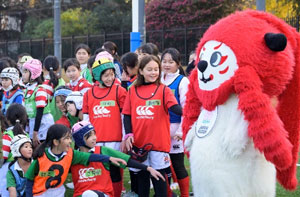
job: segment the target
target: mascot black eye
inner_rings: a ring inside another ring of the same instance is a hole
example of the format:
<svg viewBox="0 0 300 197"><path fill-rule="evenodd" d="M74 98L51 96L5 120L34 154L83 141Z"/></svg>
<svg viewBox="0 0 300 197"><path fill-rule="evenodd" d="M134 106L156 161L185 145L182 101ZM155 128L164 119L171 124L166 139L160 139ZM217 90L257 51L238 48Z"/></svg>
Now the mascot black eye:
<svg viewBox="0 0 300 197"><path fill-rule="evenodd" d="M221 60L222 54L219 52L215 52L211 55L210 64L214 67L218 66Z"/></svg>

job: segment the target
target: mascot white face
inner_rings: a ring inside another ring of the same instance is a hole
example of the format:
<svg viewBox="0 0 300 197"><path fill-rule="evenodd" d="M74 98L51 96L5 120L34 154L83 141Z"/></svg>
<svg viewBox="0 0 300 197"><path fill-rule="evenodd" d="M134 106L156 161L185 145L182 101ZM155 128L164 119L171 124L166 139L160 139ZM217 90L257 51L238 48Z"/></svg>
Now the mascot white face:
<svg viewBox="0 0 300 197"><path fill-rule="evenodd" d="M199 85L201 90L205 90L210 91L215 89L219 87L223 83L231 78L234 74L234 73L238 68L236 57L234 53L226 44L216 41L212 40L205 43L200 52L199 57L199 62L197 66L198 78Z"/></svg>

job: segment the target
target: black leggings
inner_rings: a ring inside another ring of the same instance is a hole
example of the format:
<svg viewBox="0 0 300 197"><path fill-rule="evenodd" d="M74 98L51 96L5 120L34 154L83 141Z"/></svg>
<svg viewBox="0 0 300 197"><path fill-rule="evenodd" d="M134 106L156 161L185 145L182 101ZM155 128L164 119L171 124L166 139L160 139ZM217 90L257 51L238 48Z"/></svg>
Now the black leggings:
<svg viewBox="0 0 300 197"><path fill-rule="evenodd" d="M120 168L111 164L110 165L110 176L113 183L120 182L122 180Z"/></svg>
<svg viewBox="0 0 300 197"><path fill-rule="evenodd" d="M147 197L149 197L150 189L150 173L147 171L141 171L137 173L138 189L138 193L137 191L138 196ZM167 182L162 180L162 179L157 180L153 177L151 177L152 182L154 187L155 195L155 197L167 197ZM156 171L159 171L167 180L166 170L167 169L163 169L159 170Z"/></svg>
<svg viewBox="0 0 300 197"><path fill-rule="evenodd" d="M187 177L188 175L188 173L184 165L184 153L178 153L176 154L170 154L170 158L171 158L172 165L174 169L177 179L182 179Z"/></svg>

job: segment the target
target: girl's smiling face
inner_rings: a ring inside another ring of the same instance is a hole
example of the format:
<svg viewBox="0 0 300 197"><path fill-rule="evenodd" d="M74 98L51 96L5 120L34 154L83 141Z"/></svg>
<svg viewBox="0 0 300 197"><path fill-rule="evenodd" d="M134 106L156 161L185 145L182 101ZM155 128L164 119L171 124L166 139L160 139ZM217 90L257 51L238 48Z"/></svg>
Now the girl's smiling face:
<svg viewBox="0 0 300 197"><path fill-rule="evenodd" d="M33 150L32 145L31 143L27 142L25 143L21 146L20 151L21 155L28 159L32 157Z"/></svg>
<svg viewBox="0 0 300 197"><path fill-rule="evenodd" d="M66 107L65 102L66 97L64 96L59 95L61 96L56 96L55 99L56 105L59 110L64 113L68 112L67 111Z"/></svg>
<svg viewBox="0 0 300 197"><path fill-rule="evenodd" d="M25 69L23 69L22 78L23 83L26 84L30 81L30 74L31 74L29 70Z"/></svg>
<svg viewBox="0 0 300 197"><path fill-rule="evenodd" d="M70 132L69 131L66 135L59 139L59 144L58 142L57 150L58 150L62 152L67 152L71 146L72 138L72 136Z"/></svg>
<svg viewBox="0 0 300 197"><path fill-rule="evenodd" d="M81 72L76 66L72 65L68 67L66 71L66 74L69 79L73 81L76 81L80 76L80 72Z"/></svg>
<svg viewBox="0 0 300 197"><path fill-rule="evenodd" d="M167 53L163 56L162 63L162 70L166 73L175 73L178 69L179 65L174 61L171 55L172 54Z"/></svg>
<svg viewBox="0 0 300 197"><path fill-rule="evenodd" d="M139 71L142 76L143 74L144 79L146 83L152 83L156 81L158 79L159 75L159 66L155 61L151 60L142 70L140 68Z"/></svg>
<svg viewBox="0 0 300 197"><path fill-rule="evenodd" d="M84 140L87 146L91 148L94 148L96 145L97 138L94 130L92 130L88 135L84 136Z"/></svg>

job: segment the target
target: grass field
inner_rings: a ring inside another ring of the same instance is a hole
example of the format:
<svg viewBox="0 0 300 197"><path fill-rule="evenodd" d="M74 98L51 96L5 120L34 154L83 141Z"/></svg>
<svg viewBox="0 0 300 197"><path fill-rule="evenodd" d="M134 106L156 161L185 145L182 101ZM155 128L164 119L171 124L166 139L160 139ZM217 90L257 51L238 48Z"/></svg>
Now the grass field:
<svg viewBox="0 0 300 197"><path fill-rule="evenodd" d="M276 197L300 197L300 188L299 184L298 187L296 191L292 192L287 191L284 189L278 184L277 185ZM126 191L129 191L130 189L130 185L129 181L130 181L128 170L129 169L125 169L124 172L124 185L126 189ZM71 197L73 193L73 190L67 188L67 190L65 196L67 197ZM187 159L185 159L185 166L187 167L189 174L190 172L189 167L189 163ZM0 140L0 158L2 158L2 140ZM297 176L299 182L300 184L300 167L298 167ZM66 183L68 183L72 181L71 179L71 175L69 175L67 180ZM179 189L174 191L177 195L180 195ZM154 194L153 189L151 189L151 197ZM0 131L0 139L2 139L2 135ZM190 191L192 191L192 187L190 185ZM300 160L299 158L299 162L300 164Z"/></svg>

